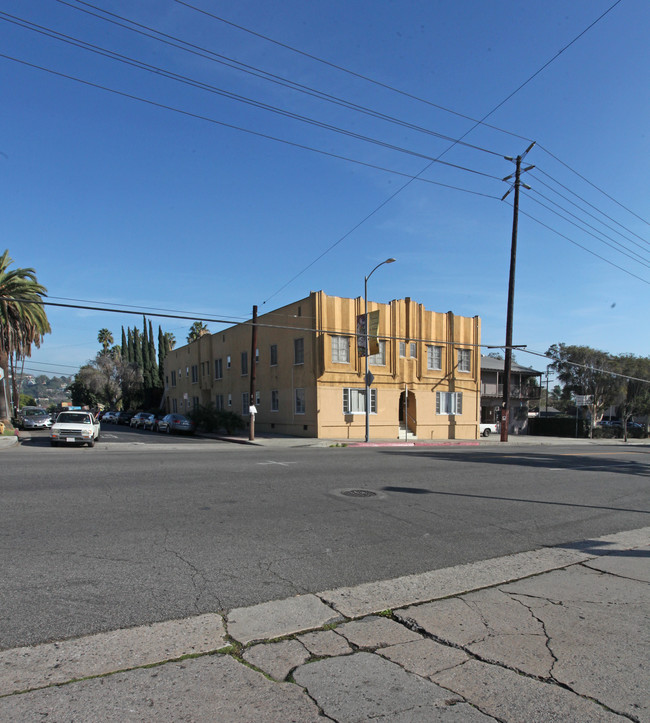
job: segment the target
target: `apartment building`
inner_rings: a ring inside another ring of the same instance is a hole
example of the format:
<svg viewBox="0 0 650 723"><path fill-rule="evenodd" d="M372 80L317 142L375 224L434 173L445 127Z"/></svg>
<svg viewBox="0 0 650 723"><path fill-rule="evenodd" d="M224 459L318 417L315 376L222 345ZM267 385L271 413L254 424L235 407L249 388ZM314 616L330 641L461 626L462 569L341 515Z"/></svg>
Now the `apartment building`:
<svg viewBox="0 0 650 723"><path fill-rule="evenodd" d="M257 345L253 352L251 321L204 336L190 344L170 351L165 361L166 409L185 414L199 404L213 403L217 408L231 410L248 418L250 407L250 376L255 363L255 430L261 432L345 440L364 439L366 422L365 359L357 350L357 321L364 312L364 299L333 297L321 291L257 318ZM385 304L369 302L367 311L379 313L376 348L367 361L373 380L370 388L369 423L371 440L414 437L419 440L478 439L480 407L480 319L430 311L407 297Z"/></svg>

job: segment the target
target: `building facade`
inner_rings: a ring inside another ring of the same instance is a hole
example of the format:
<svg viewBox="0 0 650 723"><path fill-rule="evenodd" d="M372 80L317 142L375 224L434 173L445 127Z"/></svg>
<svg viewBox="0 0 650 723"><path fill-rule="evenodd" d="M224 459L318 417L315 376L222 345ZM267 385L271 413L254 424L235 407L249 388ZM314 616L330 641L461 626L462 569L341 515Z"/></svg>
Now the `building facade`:
<svg viewBox="0 0 650 723"><path fill-rule="evenodd" d="M541 394L541 380L542 372L512 362L511 366L510 387L510 394L509 433L518 434L528 434L528 422L530 407L539 405ZM481 423L488 423L500 422L503 403L503 397L505 374L505 361L484 355L481 359Z"/></svg>
<svg viewBox="0 0 650 723"><path fill-rule="evenodd" d="M251 321L208 335L170 352L165 360L166 410L185 414L198 405L213 404L217 407L249 417L252 366L255 362L255 430L297 436L339 439L363 439L365 435L365 358L357 352L357 318L364 313L364 298L352 299L328 296L321 291L257 318L257 345L253 352ZM396 439L407 435L421 439L478 439L480 403L480 319L430 311L407 297L384 304L369 302L368 312L379 311L378 351L367 360L373 379L370 390L370 438L375 439Z"/></svg>

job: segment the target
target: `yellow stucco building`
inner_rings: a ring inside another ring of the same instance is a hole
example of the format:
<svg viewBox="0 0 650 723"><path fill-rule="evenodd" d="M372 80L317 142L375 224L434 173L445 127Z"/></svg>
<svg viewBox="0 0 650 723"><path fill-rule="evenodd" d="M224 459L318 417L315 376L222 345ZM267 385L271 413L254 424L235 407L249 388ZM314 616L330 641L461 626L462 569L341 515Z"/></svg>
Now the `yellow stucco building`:
<svg viewBox="0 0 650 723"><path fill-rule="evenodd" d="M310 437L345 440L365 438L365 358L357 353L357 318L364 313L364 299L332 297L319 290L305 298L258 317L255 357L255 431ZM480 404L480 319L430 311L407 297L384 304L369 302L368 312L379 310L378 351L368 359L372 380L370 399L370 438L374 440L414 437L419 440L478 439ZM199 404L212 404L248 417L250 405L252 326L251 321L205 336L185 346L170 351L165 361L165 396L167 411L186 413Z"/></svg>

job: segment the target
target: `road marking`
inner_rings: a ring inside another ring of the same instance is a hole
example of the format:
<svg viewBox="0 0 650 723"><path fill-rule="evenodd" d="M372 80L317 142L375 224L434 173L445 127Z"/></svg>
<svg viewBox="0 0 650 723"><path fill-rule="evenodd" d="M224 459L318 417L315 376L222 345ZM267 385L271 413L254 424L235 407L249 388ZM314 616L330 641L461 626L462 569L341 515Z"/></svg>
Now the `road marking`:
<svg viewBox="0 0 650 723"><path fill-rule="evenodd" d="M297 464L297 462L282 462L272 461L269 461L265 462L259 462L258 465L270 465L289 466L295 464Z"/></svg>

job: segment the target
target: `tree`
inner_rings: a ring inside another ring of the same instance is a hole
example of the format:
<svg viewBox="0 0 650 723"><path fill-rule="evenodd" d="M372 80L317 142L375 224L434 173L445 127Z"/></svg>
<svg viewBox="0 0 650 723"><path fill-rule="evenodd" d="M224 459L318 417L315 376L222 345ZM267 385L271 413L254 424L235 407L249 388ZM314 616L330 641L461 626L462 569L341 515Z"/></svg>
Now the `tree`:
<svg viewBox="0 0 650 723"><path fill-rule="evenodd" d="M623 431L625 440L627 440L628 432L628 421L633 415L650 415L650 358L637 357L633 355L622 355L617 358L617 371L623 376L620 397L618 403Z"/></svg>
<svg viewBox="0 0 650 723"><path fill-rule="evenodd" d="M545 354L554 361L550 366L556 373L559 380L563 383L565 392L581 395L593 395L593 412L591 424L592 430L595 421L601 417L604 409L616 403L621 394L621 379L611 374L616 371L616 358L605 352L586 346L560 344L551 346Z"/></svg>
<svg viewBox="0 0 650 723"><path fill-rule="evenodd" d="M199 321L195 321L190 328L189 333L187 337L187 342L191 343L197 340L204 335L209 334L209 330L207 326L204 322Z"/></svg>
<svg viewBox="0 0 650 723"><path fill-rule="evenodd" d="M110 346L114 344L114 339L111 331L106 328L102 328L98 334L98 342L102 345L104 353L107 353Z"/></svg>
<svg viewBox="0 0 650 723"><path fill-rule="evenodd" d="M42 302L42 296L46 295L46 288L38 283L35 271L31 268L8 269L13 262L6 249L0 258L0 368L4 372L0 381L0 421L9 422L9 412L7 400L7 380L11 368L14 387L14 400L19 401L18 381L16 372L19 360L31 356L32 345L40 347L43 336L51 330Z"/></svg>
<svg viewBox="0 0 650 723"><path fill-rule="evenodd" d="M165 332L166 345L167 351L173 350L176 344L176 340L174 334L170 332Z"/></svg>

